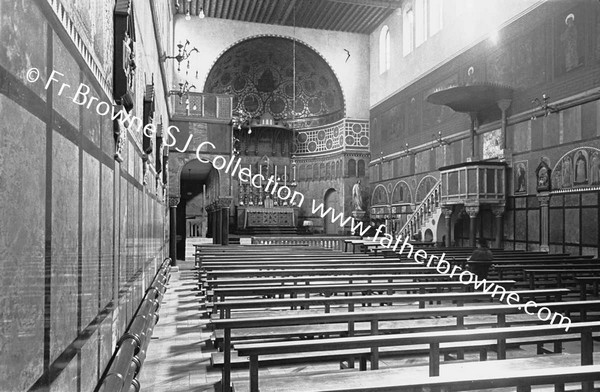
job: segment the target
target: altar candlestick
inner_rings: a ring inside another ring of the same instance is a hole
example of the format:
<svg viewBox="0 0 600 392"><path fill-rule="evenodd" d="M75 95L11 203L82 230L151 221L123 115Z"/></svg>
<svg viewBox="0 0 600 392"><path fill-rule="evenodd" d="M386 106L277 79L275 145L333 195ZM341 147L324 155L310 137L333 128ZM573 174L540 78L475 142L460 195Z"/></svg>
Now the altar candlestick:
<svg viewBox="0 0 600 392"><path fill-rule="evenodd" d="M277 176L278 174L277 169L277 165L275 165L274 168L274 179L276 183L277 180Z"/></svg>
<svg viewBox="0 0 600 392"><path fill-rule="evenodd" d="M262 164L259 163L259 183L262 188Z"/></svg>
<svg viewBox="0 0 600 392"><path fill-rule="evenodd" d="M202 212L204 215L205 210L206 200L206 184L203 184L203 190L202 207Z"/></svg>
<svg viewBox="0 0 600 392"><path fill-rule="evenodd" d="M288 185L287 184L287 167L288 166L284 165L284 186Z"/></svg>

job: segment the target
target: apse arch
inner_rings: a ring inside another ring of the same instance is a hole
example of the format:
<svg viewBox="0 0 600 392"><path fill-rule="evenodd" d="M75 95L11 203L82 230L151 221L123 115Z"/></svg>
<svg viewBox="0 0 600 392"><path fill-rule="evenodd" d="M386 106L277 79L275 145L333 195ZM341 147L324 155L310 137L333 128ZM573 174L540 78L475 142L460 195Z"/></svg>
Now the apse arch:
<svg viewBox="0 0 600 392"><path fill-rule="evenodd" d="M289 123L292 118L296 128L314 127L331 123L345 117L346 109L345 96L338 78L333 68L318 51L303 41L282 35L264 34L244 38L235 42L223 51L213 63L204 82L204 93L225 93L234 95L233 111L248 113L252 116L258 116L268 112L276 119L285 119ZM295 84L293 76L294 50L295 54Z"/></svg>

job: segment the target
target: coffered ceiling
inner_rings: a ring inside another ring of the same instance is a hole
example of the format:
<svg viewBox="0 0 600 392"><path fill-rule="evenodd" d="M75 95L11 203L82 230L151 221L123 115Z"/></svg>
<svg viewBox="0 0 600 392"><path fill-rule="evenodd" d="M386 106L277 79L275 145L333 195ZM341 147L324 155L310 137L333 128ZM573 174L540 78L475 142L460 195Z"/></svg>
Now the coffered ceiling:
<svg viewBox="0 0 600 392"><path fill-rule="evenodd" d="M202 11L206 17L267 24L299 27L335 31L339 31L368 34L385 19L401 6L402 0L173 0L175 4L175 13L184 15L189 12L190 16L198 17Z"/></svg>

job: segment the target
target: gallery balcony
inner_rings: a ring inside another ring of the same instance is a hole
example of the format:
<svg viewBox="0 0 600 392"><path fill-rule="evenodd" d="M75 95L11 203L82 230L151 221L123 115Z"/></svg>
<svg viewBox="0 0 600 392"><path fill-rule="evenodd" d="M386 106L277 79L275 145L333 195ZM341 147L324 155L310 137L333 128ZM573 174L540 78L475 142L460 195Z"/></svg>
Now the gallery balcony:
<svg viewBox="0 0 600 392"><path fill-rule="evenodd" d="M227 94L218 94L191 92L182 93L182 90L173 90L169 92L170 97L169 101L170 111L172 114L172 120L179 121L225 122L230 123L232 116L232 96Z"/></svg>

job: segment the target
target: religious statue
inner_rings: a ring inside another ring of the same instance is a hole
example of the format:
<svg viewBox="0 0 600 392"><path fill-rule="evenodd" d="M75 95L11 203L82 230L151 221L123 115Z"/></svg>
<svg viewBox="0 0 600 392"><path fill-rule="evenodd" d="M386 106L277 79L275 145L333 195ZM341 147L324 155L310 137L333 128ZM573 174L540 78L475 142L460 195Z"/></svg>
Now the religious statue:
<svg viewBox="0 0 600 392"><path fill-rule="evenodd" d="M562 165L562 184L564 188L567 188L572 186L572 162L570 157L566 156L563 160Z"/></svg>
<svg viewBox="0 0 600 392"><path fill-rule="evenodd" d="M600 156L598 152L594 152L592 156L591 162L590 175L590 183L594 185L596 185L600 184Z"/></svg>
<svg viewBox="0 0 600 392"><path fill-rule="evenodd" d="M582 184L587 183L587 161L581 151L578 151L576 155L575 162L575 184Z"/></svg>
<svg viewBox="0 0 600 392"><path fill-rule="evenodd" d="M362 191L361 190L360 180L358 180L356 184L353 185L352 191L353 209L357 211L363 211Z"/></svg>
<svg viewBox="0 0 600 392"><path fill-rule="evenodd" d="M521 163L516 164L515 193L518 193L527 192L527 180L526 176L527 176L525 165L523 162L519 162Z"/></svg>
<svg viewBox="0 0 600 392"><path fill-rule="evenodd" d="M565 20L566 27L560 38L563 43L565 52L564 51L565 59L565 68L567 72L579 66L579 58L577 44L578 37L577 28L575 24L575 18L574 14L570 13Z"/></svg>
<svg viewBox="0 0 600 392"><path fill-rule="evenodd" d="M551 188L551 170L547 163L546 163L542 157L541 161L536 170L537 184L537 188L536 188L538 192L549 191Z"/></svg>

